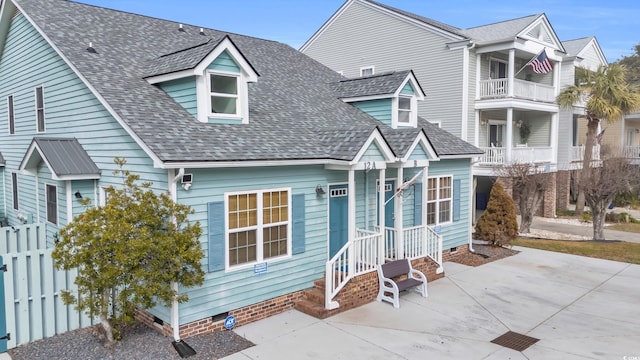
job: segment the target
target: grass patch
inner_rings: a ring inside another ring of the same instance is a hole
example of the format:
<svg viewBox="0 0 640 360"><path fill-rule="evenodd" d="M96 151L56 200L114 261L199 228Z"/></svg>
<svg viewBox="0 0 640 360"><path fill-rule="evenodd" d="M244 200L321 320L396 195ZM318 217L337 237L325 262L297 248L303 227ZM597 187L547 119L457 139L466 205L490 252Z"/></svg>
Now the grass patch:
<svg viewBox="0 0 640 360"><path fill-rule="evenodd" d="M607 226L606 229L621 231L627 232L640 233L640 223L618 223L620 224L615 224Z"/></svg>
<svg viewBox="0 0 640 360"><path fill-rule="evenodd" d="M636 264L640 264L640 243L618 242L604 242L582 241L570 241L554 240L534 239L518 238L512 242L512 245L577 255L623 262Z"/></svg>

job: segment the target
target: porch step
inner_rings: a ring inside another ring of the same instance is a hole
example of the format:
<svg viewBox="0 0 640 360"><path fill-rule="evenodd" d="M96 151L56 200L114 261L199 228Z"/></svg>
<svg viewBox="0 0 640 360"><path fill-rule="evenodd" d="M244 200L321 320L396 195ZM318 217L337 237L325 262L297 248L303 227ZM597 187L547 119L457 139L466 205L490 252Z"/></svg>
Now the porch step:
<svg viewBox="0 0 640 360"><path fill-rule="evenodd" d="M299 311L319 319L324 319L332 315L336 310L329 310L324 307L324 304L321 305L305 298L299 300L294 303L294 308Z"/></svg>

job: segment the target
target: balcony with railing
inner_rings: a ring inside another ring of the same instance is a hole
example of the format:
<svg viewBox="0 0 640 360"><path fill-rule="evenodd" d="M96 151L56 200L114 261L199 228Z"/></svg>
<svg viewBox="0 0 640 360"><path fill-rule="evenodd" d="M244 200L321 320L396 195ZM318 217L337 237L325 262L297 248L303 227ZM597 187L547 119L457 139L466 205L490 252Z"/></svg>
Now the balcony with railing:
<svg viewBox="0 0 640 360"><path fill-rule="evenodd" d="M630 159L635 160L636 160L640 159L640 146L625 146L623 149L623 156Z"/></svg>
<svg viewBox="0 0 640 360"><path fill-rule="evenodd" d="M581 162L584 160L585 148L584 144L579 146L572 146L570 149L570 162ZM592 158L591 156L592 161L600 161L600 145L595 144L592 150Z"/></svg>
<svg viewBox="0 0 640 360"><path fill-rule="evenodd" d="M340 305L332 300L348 282L351 278L371 272L376 271L377 266L388 260L393 260L405 258L412 259L423 257L429 257L442 269L442 237L434 232L430 227L422 225L403 229L385 228L383 232L379 227L372 230L356 229L356 238L348 242L326 263L325 272L325 308L334 309Z"/></svg>
<svg viewBox="0 0 640 360"><path fill-rule="evenodd" d="M552 86L525 80L518 79L514 79L513 86L513 97L537 101L551 102L555 102L555 88ZM481 80L479 84L479 95L480 99L488 99L505 98L509 97L510 91L510 85L508 79L504 78L497 79Z"/></svg>
<svg viewBox="0 0 640 360"><path fill-rule="evenodd" d="M544 163L553 161L553 148L549 146L545 147L533 147L520 146L511 148L511 160L507 159L507 149L504 147L480 147L485 153L479 158L479 163L485 165L498 165L510 163Z"/></svg>

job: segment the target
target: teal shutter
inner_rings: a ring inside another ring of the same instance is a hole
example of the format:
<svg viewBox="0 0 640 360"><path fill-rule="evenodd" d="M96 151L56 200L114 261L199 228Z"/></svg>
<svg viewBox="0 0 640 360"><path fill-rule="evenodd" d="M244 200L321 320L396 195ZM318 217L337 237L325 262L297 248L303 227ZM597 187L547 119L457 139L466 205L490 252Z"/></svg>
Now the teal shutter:
<svg viewBox="0 0 640 360"><path fill-rule="evenodd" d="M461 201L460 196L461 196L460 192L461 186L461 181L462 180L458 179L453 181L453 221L457 221L460 220L460 211Z"/></svg>
<svg viewBox="0 0 640 360"><path fill-rule="evenodd" d="M224 270L225 264L225 223L224 202L212 202L208 204L208 260L209 272Z"/></svg>
<svg viewBox="0 0 640 360"><path fill-rule="evenodd" d="M422 184L417 182L414 186L414 226L422 225L422 202L423 204L422 195Z"/></svg>
<svg viewBox="0 0 640 360"><path fill-rule="evenodd" d="M292 244L292 253L295 254L303 253L305 250L306 241L305 220L305 194L297 194L292 196Z"/></svg>

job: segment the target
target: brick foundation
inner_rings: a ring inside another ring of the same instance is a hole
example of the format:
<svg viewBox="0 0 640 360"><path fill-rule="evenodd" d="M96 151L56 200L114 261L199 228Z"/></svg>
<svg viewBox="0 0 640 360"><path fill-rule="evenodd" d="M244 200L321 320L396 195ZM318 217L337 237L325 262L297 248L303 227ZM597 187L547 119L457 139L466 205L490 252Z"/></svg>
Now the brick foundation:
<svg viewBox="0 0 640 360"><path fill-rule="evenodd" d="M557 200L556 198L557 188L556 184L557 178L557 173L550 173L551 178L548 186L544 193L543 208L543 217L550 218L554 218L556 215L556 204Z"/></svg>
<svg viewBox="0 0 640 360"><path fill-rule="evenodd" d="M316 281L316 287L288 294L242 308L230 311L228 315L234 315L238 325L245 325L293 309L295 304L300 303L305 293L313 290L317 293L320 286L322 297L324 292L324 279ZM371 272L350 280L334 300L340 302L340 308L333 310L324 309L324 298L319 299L323 304L317 309L323 309L322 314L316 317L326 317L375 301L378 293L378 277L377 272ZM212 316L180 326L180 337L185 339L192 336L224 330L224 319L213 321ZM173 330L170 323L157 324L154 320L154 316L143 310L138 310L135 317L140 322L156 330L166 337L173 337ZM444 277L444 273L436 274L437 264L428 258L412 260L412 266L425 274L429 282ZM455 252L448 250L443 250L443 261L450 261L458 256L462 256L468 253L468 244L457 248ZM296 305L297 309L307 312L303 309Z"/></svg>
<svg viewBox="0 0 640 360"><path fill-rule="evenodd" d="M235 316L238 325L244 325L293 309L294 302L300 299L303 295L303 291L298 291L293 293L288 294L235 310L229 311L229 315ZM224 319L217 320L214 322L212 317L181 325L179 331L181 339L201 334L211 333L217 331L225 330L224 325ZM158 331L163 335L169 337L173 337L173 329L170 323L165 323L161 326L154 322L154 316L143 310L138 310L135 317L140 322Z"/></svg>
<svg viewBox="0 0 640 360"><path fill-rule="evenodd" d="M570 199L570 192L571 172L566 170L564 171L558 171L556 174L556 210L567 210Z"/></svg>

